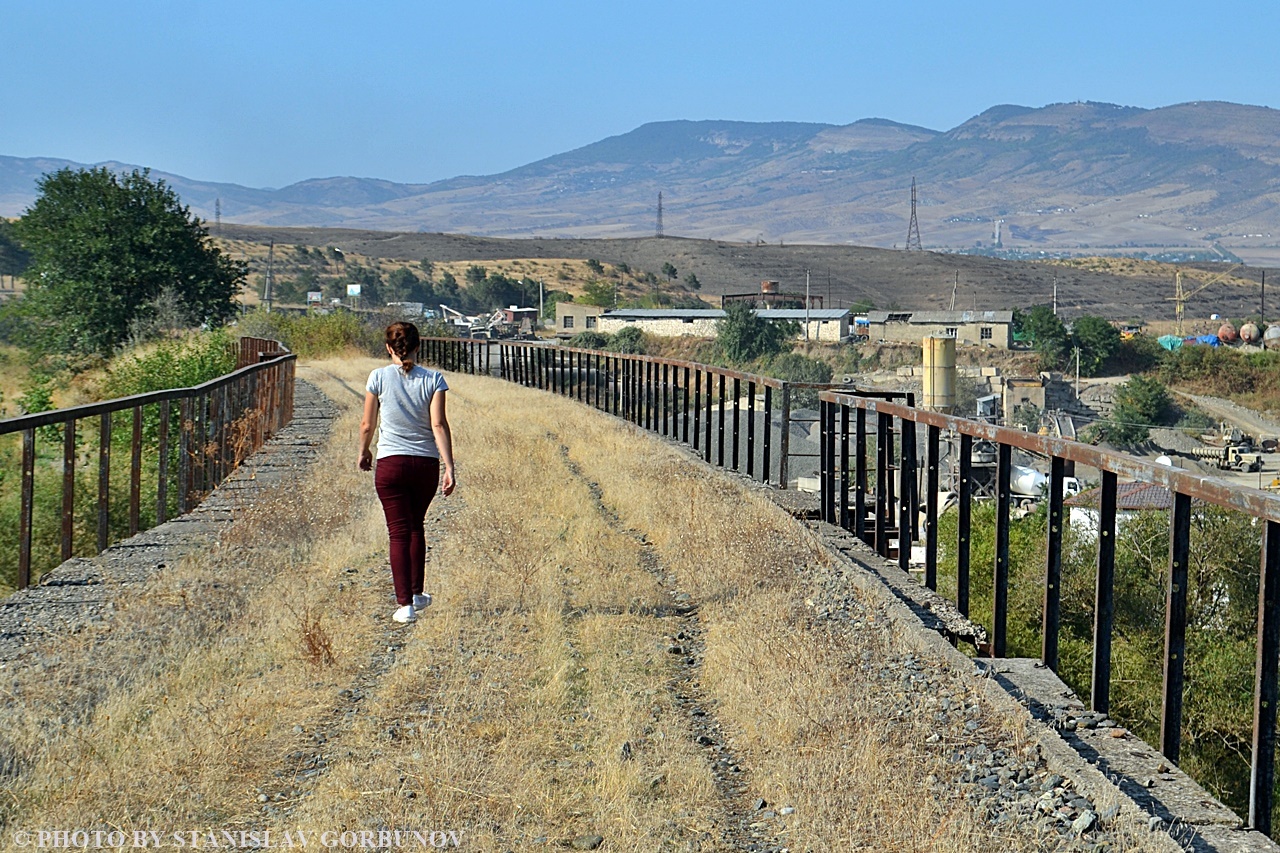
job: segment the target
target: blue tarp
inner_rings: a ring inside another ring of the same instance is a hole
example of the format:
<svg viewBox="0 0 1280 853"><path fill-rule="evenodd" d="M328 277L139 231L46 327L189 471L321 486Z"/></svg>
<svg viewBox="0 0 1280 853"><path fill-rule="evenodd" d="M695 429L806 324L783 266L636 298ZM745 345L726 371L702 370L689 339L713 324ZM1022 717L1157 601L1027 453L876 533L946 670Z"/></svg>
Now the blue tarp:
<svg viewBox="0 0 1280 853"><path fill-rule="evenodd" d="M1202 335L1195 338L1196 343L1208 345L1214 347L1220 346L1220 341L1217 335Z"/></svg>

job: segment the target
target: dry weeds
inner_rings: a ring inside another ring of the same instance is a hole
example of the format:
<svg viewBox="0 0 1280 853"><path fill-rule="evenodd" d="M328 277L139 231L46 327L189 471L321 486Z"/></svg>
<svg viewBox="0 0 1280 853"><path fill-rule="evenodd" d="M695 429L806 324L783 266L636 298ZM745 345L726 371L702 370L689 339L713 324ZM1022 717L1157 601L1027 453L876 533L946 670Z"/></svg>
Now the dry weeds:
<svg viewBox="0 0 1280 853"><path fill-rule="evenodd" d="M229 827L323 830L396 828L457 831L468 849L493 850L599 833L610 850L716 850L732 817L754 795L796 807L779 825L793 850L915 850L1036 849L1036 839L1000 837L960 798L933 797L927 777L944 772L939 755L927 749L928 721L898 718L874 676L875 660L894 648L889 627L861 632L862 646L811 617L804 571L825 558L784 514L735 482L701 470L671 448L576 404L491 380L451 376L450 409L459 461L459 492L433 505L428 584L436 602L413 627L393 628L382 519L370 479L354 465L360 391L372 360L350 359L311 364L301 371L343 409L329 446L307 478L248 511L216 551L173 567L123 607L110 627L84 632L2 682L8 711L0 721L4 821L11 828L76 827L183 831ZM677 592L692 596L705 640L700 686L746 771L750 789L736 801L724 798L671 685L684 665L666 647L682 622L669 605ZM587 481L599 484L603 512Z"/></svg>

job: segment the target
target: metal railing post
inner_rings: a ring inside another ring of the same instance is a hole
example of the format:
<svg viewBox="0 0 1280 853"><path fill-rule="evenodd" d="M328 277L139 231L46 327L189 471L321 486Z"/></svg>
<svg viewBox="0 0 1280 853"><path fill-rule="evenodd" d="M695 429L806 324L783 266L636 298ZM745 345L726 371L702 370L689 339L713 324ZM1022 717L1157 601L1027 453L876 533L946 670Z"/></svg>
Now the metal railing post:
<svg viewBox="0 0 1280 853"><path fill-rule="evenodd" d="M1248 825L1257 831L1270 836L1275 763L1277 704L1280 699L1280 684L1277 677L1278 662L1280 658L1280 523L1268 521L1263 528L1258 604L1252 754Z"/></svg>
<svg viewBox="0 0 1280 853"><path fill-rule="evenodd" d="M1185 644L1188 568L1190 549L1191 497L1174 491L1170 530L1170 552L1166 607L1166 619L1161 728L1161 753L1175 763L1179 760L1185 664Z"/></svg>
<svg viewBox="0 0 1280 853"><path fill-rule="evenodd" d="M1091 686L1091 709L1098 713L1107 714L1109 710L1109 691L1111 676L1111 651L1114 610L1114 573L1118 482L1115 472L1102 471L1099 511L1098 544L1095 590L1095 613L1093 631L1093 652Z"/></svg>
<svg viewBox="0 0 1280 853"><path fill-rule="evenodd" d="M778 488L784 490L789 487L789 470L791 407L790 385L784 381L780 386L779 400L780 420L779 455Z"/></svg>

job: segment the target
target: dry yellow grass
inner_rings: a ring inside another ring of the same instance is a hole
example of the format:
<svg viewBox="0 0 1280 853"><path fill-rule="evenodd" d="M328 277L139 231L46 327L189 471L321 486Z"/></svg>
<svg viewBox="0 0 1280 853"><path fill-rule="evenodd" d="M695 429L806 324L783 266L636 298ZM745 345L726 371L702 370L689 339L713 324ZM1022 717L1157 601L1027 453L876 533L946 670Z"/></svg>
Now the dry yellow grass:
<svg viewBox="0 0 1280 853"><path fill-rule="evenodd" d="M80 633L38 664L7 673L0 750L6 768L1 809L7 827L147 828L171 832L229 827L283 830L454 830L466 849L499 850L599 833L610 850L734 850L734 826L756 795L796 807L763 834L798 851L1040 849L1041 840L996 833L966 801L932 794L928 774L943 773L940 756L926 747L929 721L900 718L873 670L895 641L869 611L866 631L853 637L811 616L807 571L825 560L806 533L764 499L615 420L561 399L491 380L451 376L450 408L459 459L459 490L432 506L428 584L436 602L413 627L393 628L384 528L370 479L354 466L360 387L374 361L349 358L302 367L342 409L330 444L308 477L247 512L216 551L174 566L123 607L110 627ZM743 767L744 790L726 791L694 736L690 697L720 723L723 740ZM668 645L683 634L699 658L691 669ZM979 704L973 692L957 687L957 698ZM686 594L697 612L672 606Z"/></svg>

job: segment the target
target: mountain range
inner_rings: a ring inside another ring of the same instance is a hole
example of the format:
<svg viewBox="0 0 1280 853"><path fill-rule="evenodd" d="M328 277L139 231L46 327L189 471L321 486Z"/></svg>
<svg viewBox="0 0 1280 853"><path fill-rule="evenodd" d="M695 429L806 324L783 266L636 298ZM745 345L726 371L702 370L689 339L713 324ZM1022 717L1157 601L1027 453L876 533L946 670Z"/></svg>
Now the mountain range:
<svg viewBox="0 0 1280 853"><path fill-rule="evenodd" d="M996 106L946 132L879 119L864 119L845 125L787 122L661 121L496 175L459 177L422 185L349 177L311 179L276 190L206 182L158 172L198 214L212 221L217 202L224 221L273 226L318 226L520 237L625 237L651 235L656 231L658 194L662 192L664 234L734 241L902 246L907 242L913 178L919 235L924 248L1013 252L1180 251L1266 262L1280 259L1280 110L1221 102L1197 102L1152 109L1079 101L1042 107ZM37 177L70 161L0 157L0 215L17 215L35 199Z"/></svg>

